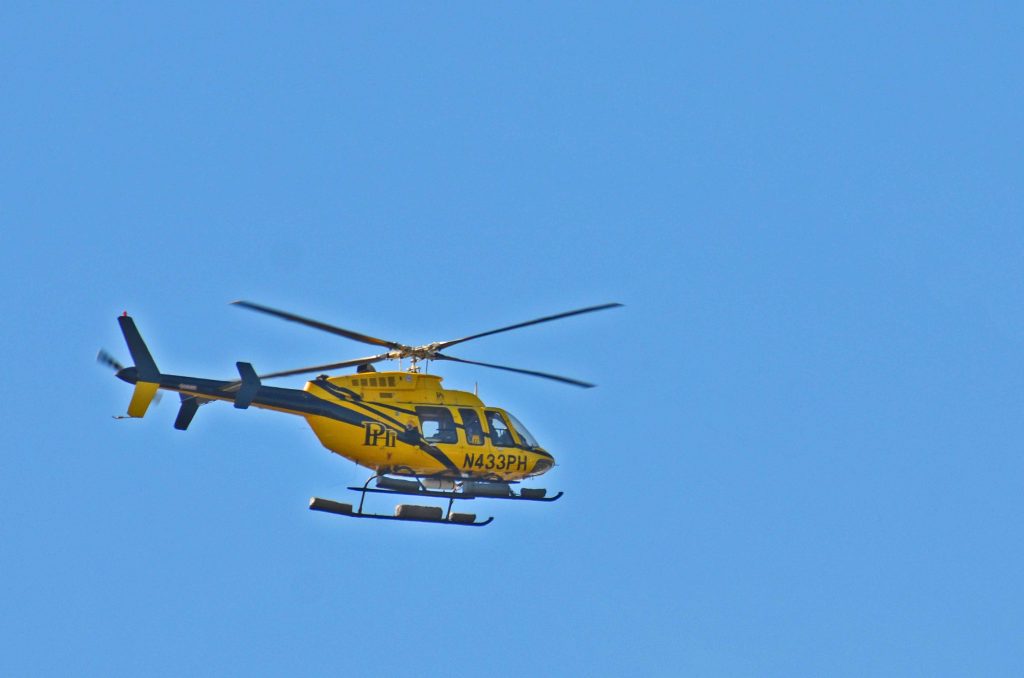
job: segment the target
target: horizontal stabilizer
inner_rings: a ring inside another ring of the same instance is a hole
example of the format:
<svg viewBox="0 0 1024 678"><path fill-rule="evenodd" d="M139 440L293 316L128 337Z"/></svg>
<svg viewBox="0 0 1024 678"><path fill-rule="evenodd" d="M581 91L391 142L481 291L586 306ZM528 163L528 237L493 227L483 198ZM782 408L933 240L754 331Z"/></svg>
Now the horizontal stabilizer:
<svg viewBox="0 0 1024 678"><path fill-rule="evenodd" d="M187 430L201 403L196 397L190 396L185 396L182 394L181 405L176 419L174 423L174 428L180 430Z"/></svg>

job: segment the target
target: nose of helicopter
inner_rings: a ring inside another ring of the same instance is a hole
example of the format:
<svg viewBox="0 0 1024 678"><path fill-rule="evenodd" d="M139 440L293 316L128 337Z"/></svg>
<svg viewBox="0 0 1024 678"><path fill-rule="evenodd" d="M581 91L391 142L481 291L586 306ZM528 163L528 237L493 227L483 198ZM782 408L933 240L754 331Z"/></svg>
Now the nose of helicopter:
<svg viewBox="0 0 1024 678"><path fill-rule="evenodd" d="M543 458L537 460L533 467L531 475L540 475L545 473L553 467L554 463L554 457L545 452Z"/></svg>

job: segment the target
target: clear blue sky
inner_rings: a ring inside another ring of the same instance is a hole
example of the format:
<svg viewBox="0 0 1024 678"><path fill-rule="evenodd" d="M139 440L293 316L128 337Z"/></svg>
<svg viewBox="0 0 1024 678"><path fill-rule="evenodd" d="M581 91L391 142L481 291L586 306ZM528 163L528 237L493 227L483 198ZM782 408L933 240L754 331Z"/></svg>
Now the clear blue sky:
<svg viewBox="0 0 1024 678"><path fill-rule="evenodd" d="M51 4L6 2L0 8L0 266L5 399L0 478L0 673L7 675L389 675L785 676L802 675L1013 675L1024 671L1021 515L1024 511L1022 109L1024 13L1014 3L786 4L402 4ZM173 430L173 396L140 421L119 421L131 391L93 361L100 346L128 359L114 317L129 309L164 371L223 378L243 359L263 372L366 355L365 346L226 306L241 297L409 343L445 339L583 305L619 300L626 308L479 340L458 355L566 374L601 384L591 391L461 365L443 368L448 386L472 389L521 418L560 461L543 483L567 495L553 505L480 504L472 508L497 520L481 530L344 520L306 510L310 495L341 498L366 472L321 448L301 419L218 404L201 410L188 433Z"/></svg>

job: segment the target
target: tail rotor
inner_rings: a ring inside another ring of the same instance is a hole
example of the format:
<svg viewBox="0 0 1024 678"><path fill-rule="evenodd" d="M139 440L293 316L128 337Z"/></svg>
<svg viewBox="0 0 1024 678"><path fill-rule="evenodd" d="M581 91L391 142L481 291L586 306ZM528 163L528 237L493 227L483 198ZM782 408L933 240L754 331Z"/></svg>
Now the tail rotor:
<svg viewBox="0 0 1024 678"><path fill-rule="evenodd" d="M109 353L105 350L101 349L97 355L97 362L110 368L117 372L125 368L123 364L122 364Z"/></svg>
<svg viewBox="0 0 1024 678"><path fill-rule="evenodd" d="M131 317L125 313L117 318L135 365L126 367L105 350L100 350L96 357L98 362L114 370L118 378L136 386L127 413L129 417L143 417L158 392L161 376L157 367Z"/></svg>

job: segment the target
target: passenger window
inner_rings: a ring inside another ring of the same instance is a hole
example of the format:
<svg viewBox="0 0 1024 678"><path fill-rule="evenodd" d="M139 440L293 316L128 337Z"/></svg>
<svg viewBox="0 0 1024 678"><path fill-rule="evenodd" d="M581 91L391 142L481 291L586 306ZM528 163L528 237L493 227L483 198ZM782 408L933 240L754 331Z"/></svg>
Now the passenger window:
<svg viewBox="0 0 1024 678"><path fill-rule="evenodd" d="M435 407L417 407L416 411L420 421L420 429L425 440L430 443L457 443L457 438L456 426L451 412L445 408Z"/></svg>
<svg viewBox="0 0 1024 678"><path fill-rule="evenodd" d="M499 412L491 411L487 411L486 415L491 434L491 439L496 446L501 446L505 447L516 446L508 426Z"/></svg>
<svg viewBox="0 0 1024 678"><path fill-rule="evenodd" d="M482 445L484 441L484 436L480 418L475 410L467 408L460 408L459 410L465 430L466 440L469 445Z"/></svg>

